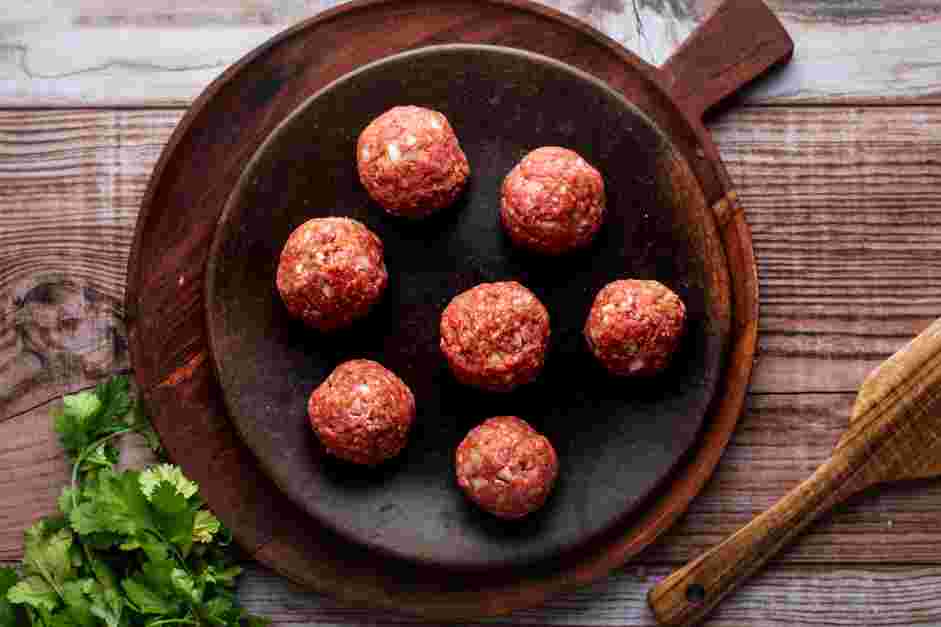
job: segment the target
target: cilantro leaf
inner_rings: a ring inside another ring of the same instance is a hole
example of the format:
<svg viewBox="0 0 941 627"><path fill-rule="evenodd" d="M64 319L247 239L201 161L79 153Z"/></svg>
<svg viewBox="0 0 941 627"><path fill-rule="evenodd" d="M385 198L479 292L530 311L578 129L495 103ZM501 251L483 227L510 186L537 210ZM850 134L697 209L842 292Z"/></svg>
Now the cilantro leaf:
<svg viewBox="0 0 941 627"><path fill-rule="evenodd" d="M195 509L179 491L170 483L162 480L152 492L151 503L154 513L154 519L160 532L165 539L177 546L183 555L188 555L192 545L195 517Z"/></svg>
<svg viewBox="0 0 941 627"><path fill-rule="evenodd" d="M197 608L197 613L205 623L225 627L236 625L251 627L264 627L271 624L271 620L248 614L239 607L233 594L224 592L213 597Z"/></svg>
<svg viewBox="0 0 941 627"><path fill-rule="evenodd" d="M132 407L129 391L130 385L127 376L117 376L99 384L93 392L86 391L64 396L62 408L53 414L55 429L59 435L62 446L71 457L76 458L98 439L115 432L129 429L130 425L123 419ZM91 464L106 465L113 454L107 448L100 451L90 451Z"/></svg>
<svg viewBox="0 0 941 627"><path fill-rule="evenodd" d="M13 603L7 598L8 591L17 584L18 578L16 571L10 568L0 568L0 627L16 627L26 623L19 608L15 607Z"/></svg>
<svg viewBox="0 0 941 627"><path fill-rule="evenodd" d="M140 474L141 489L148 499L152 499L154 491L160 483L167 482L186 499L192 497L198 490L198 485L185 477L179 467L169 464L160 464L149 468Z"/></svg>
<svg viewBox="0 0 941 627"><path fill-rule="evenodd" d="M142 472L114 470L119 454L111 439L130 431L141 433L156 452L161 444L140 406L131 399L128 377L115 377L98 385L94 390L66 396L53 419L63 447L73 459L73 484L63 490L58 502L62 517L45 519L26 531L22 578L11 569L0 569L0 627L21 627L28 622L38 627L134 627L180 623L205 625L262 627L270 621L247 614L238 604L232 590L241 569L235 565L230 531L206 508L198 493L198 484L186 478L179 467L163 463Z"/></svg>
<svg viewBox="0 0 941 627"><path fill-rule="evenodd" d="M92 579L76 579L64 583L62 587L62 598L66 606L65 613L69 615L73 623L81 627L96 627L97 622L91 612L91 604L86 595L90 592L95 583Z"/></svg>
<svg viewBox="0 0 941 627"><path fill-rule="evenodd" d="M190 603L197 604L201 602L202 598L202 590L199 588L191 575L182 569L178 568L174 568L171 572L170 580L175 591L183 598Z"/></svg>
<svg viewBox="0 0 941 627"><path fill-rule="evenodd" d="M106 562L101 559L91 559L89 563L90 569L96 581L101 585L104 590L116 590L118 587L118 580L112 568Z"/></svg>
<svg viewBox="0 0 941 627"><path fill-rule="evenodd" d="M59 598L54 588L41 577L37 575L32 575L20 581L9 589L7 597L10 603L28 605L40 610L54 611L59 604Z"/></svg>
<svg viewBox="0 0 941 627"><path fill-rule="evenodd" d="M176 613L179 609L179 604L171 598L166 597L134 579L126 579L121 583L132 606L140 613L162 615Z"/></svg>
<svg viewBox="0 0 941 627"><path fill-rule="evenodd" d="M177 614L181 609L181 605L176 589L172 580L172 573L176 568L173 562L168 560L147 562L137 575L123 580L121 585L127 594L130 602L140 613L149 614Z"/></svg>
<svg viewBox="0 0 941 627"><path fill-rule="evenodd" d="M17 583L18 579L16 571L12 568L2 567L4 568L0 568L0 599L6 595L7 590Z"/></svg>
<svg viewBox="0 0 941 627"><path fill-rule="evenodd" d="M235 605L234 599L229 595L219 595L208 600L201 608L200 612L203 618L210 624L224 626L230 625L236 622L241 616L241 612Z"/></svg>
<svg viewBox="0 0 941 627"><path fill-rule="evenodd" d="M123 541L124 536L109 532L95 532L97 533L87 534L80 537L81 543L86 547L90 549L101 551L109 549L118 545Z"/></svg>
<svg viewBox="0 0 941 627"><path fill-rule="evenodd" d="M221 524L217 517L207 510L203 509L196 512L193 530L193 541L206 544L211 542L216 533L220 530Z"/></svg>
<svg viewBox="0 0 941 627"><path fill-rule="evenodd" d="M62 409L54 415L54 421L55 428L59 435L62 446L70 455L75 456L83 448L92 442L89 438L90 427L94 416L101 411L102 403L94 393L88 391L64 396Z"/></svg>
<svg viewBox="0 0 941 627"><path fill-rule="evenodd" d="M60 512L67 517L71 512L75 504L80 499L81 491L78 487L74 489L69 486L65 486L57 501Z"/></svg>
<svg viewBox="0 0 941 627"><path fill-rule="evenodd" d="M53 614L45 610L40 610L39 614L41 618L38 624L47 627L85 627L77 623L69 612L64 610Z"/></svg>
<svg viewBox="0 0 941 627"><path fill-rule="evenodd" d="M88 592L91 604L90 609L91 614L105 623L106 627L121 627L125 604L115 573L107 563L100 559L92 559L89 565L95 580Z"/></svg>
<svg viewBox="0 0 941 627"><path fill-rule="evenodd" d="M166 560L170 558L170 547L160 539L148 534L136 538L123 543L119 545L120 550L128 552L139 550L143 551L148 560L158 562Z"/></svg>
<svg viewBox="0 0 941 627"><path fill-rule="evenodd" d="M69 519L73 529L78 533L83 535L98 532L111 532L132 537L147 531L156 531L151 515L150 505L140 488L139 475L136 471L126 471L119 474L107 470L102 472L97 481L86 488L83 502L70 513Z"/></svg>
<svg viewBox="0 0 941 627"><path fill-rule="evenodd" d="M158 512L167 516L183 513L190 509L186 496L177 490L173 484L167 481L161 481L152 487L148 496L153 508ZM146 471L141 476L143 478ZM144 483L142 478L141 483Z"/></svg>
<svg viewBox="0 0 941 627"><path fill-rule="evenodd" d="M113 376L95 387L95 394L103 406L97 418L97 425L100 430L109 431L128 426L122 419L128 414L133 404L129 396L130 382L128 376Z"/></svg>
<svg viewBox="0 0 941 627"><path fill-rule="evenodd" d="M90 611L92 615L99 619L108 627L121 627L124 614L125 603L120 591L116 588L108 588L97 583L90 593L91 601Z"/></svg>
<svg viewBox="0 0 941 627"><path fill-rule="evenodd" d="M104 443L96 446L83 456L82 462L84 467L112 468L117 463L119 455L118 450L110 443Z"/></svg>
<svg viewBox="0 0 941 627"><path fill-rule="evenodd" d="M39 576L56 591L60 590L62 583L74 575L74 568L70 551L73 541L73 533L67 528L57 528L61 525L55 521L47 521L43 520L29 528L25 533L25 547L24 564L28 573Z"/></svg>

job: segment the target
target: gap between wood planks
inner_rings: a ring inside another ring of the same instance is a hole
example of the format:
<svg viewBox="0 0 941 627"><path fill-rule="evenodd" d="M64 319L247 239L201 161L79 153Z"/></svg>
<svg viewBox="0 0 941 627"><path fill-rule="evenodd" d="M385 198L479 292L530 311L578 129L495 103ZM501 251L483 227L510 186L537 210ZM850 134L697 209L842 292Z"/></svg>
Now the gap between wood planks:
<svg viewBox="0 0 941 627"><path fill-rule="evenodd" d="M941 603L936 592L941 586L941 570L936 565L921 567L886 565L862 568L829 564L817 566L776 565L759 573L754 580L729 597L705 623L709 627L739 627L744 624L771 626L831 626L835 625L900 626L937 621L941 616ZM654 626L654 621L646 606L647 589L671 571L672 565L628 565L599 582L563 592L537 607L517 611L507 616L461 624L470 625L488 625L501 624L600 627L611 625ZM365 607L342 604L326 596L299 588L263 566L247 563L239 585L239 600L250 612L270 617L278 625L430 625L420 619Z"/></svg>
<svg viewBox="0 0 941 627"><path fill-rule="evenodd" d="M753 103L740 101L735 95L721 104L714 110L707 113L705 117L705 123L707 127L716 122L729 110L740 109L758 110L765 109L891 109L895 108L899 109L915 107L932 108L941 107L941 96L931 96L911 98L897 97L882 99L867 98L840 100L827 99ZM171 111L188 111L190 106L177 103L160 104L144 103L143 104L59 105L18 107L14 106L0 106L0 113L18 113L68 111L86 112Z"/></svg>

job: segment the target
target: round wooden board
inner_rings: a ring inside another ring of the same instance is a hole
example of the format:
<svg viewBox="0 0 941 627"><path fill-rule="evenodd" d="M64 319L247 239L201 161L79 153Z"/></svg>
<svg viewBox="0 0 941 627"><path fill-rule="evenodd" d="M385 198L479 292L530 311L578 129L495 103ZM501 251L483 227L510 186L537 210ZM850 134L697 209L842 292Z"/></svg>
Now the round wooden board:
<svg viewBox="0 0 941 627"><path fill-rule="evenodd" d="M538 603L558 590L602 577L650 543L679 516L710 475L732 431L743 404L757 336L757 279L749 232L716 149L700 121L703 111L772 65L789 57L791 48L785 33L759 0L734 0L704 25L662 70L653 69L593 29L550 10L522 2L483 2L479 0L422 0L408 3L356 2L323 14L281 34L230 68L203 93L180 123L156 167L141 210L128 271L127 310L132 359L141 394L172 459L201 485L208 502L251 555L297 582L343 599L449 620L495 614ZM272 130L309 95L344 74L390 54L432 44L455 42L506 45L552 56L600 78L645 112L668 136L690 166L715 216L731 280L732 331L726 369L699 443L645 509L570 555L528 567L446 576L430 567L380 556L317 525L279 492L238 438L226 416L208 352L202 298L206 259L219 216L247 161ZM749 29L733 28L740 19L748 19Z"/></svg>

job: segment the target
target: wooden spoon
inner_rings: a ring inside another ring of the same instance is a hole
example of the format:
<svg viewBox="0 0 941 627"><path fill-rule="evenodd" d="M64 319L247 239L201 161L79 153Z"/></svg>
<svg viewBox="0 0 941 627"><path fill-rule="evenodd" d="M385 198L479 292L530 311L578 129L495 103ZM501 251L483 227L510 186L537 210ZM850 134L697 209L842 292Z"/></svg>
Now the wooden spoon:
<svg viewBox="0 0 941 627"><path fill-rule="evenodd" d="M665 625L692 625L706 616L720 601L760 567L813 520L850 496L872 485L897 480L941 476L941 323L939 319L869 375L858 393L847 432L841 438L831 456L813 475L786 495L776 504L726 540L653 587L648 594L648 601L658 622Z"/></svg>

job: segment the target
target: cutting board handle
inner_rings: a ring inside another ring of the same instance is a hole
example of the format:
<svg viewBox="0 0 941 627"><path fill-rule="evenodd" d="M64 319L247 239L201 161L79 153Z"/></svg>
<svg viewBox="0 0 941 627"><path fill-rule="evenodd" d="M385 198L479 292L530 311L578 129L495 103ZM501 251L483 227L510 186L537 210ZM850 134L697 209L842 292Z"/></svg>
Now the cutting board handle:
<svg viewBox="0 0 941 627"><path fill-rule="evenodd" d="M684 567L676 571L653 587L648 594L648 602L658 623L674 627L688 627L699 622L728 594L749 577L816 518L847 498L870 484L867 473L855 472L865 464L865 447L858 443L848 455L836 455L823 465L809 478L740 530Z"/></svg>
<svg viewBox="0 0 941 627"><path fill-rule="evenodd" d="M785 63L792 58L794 47L793 42L781 23L762 0L726 0L674 53L660 69L679 103L696 119L700 119L706 111L774 66Z"/></svg>

